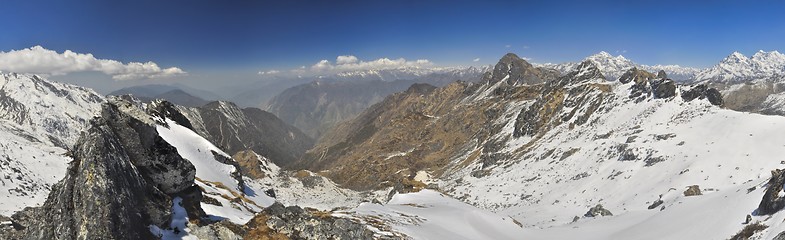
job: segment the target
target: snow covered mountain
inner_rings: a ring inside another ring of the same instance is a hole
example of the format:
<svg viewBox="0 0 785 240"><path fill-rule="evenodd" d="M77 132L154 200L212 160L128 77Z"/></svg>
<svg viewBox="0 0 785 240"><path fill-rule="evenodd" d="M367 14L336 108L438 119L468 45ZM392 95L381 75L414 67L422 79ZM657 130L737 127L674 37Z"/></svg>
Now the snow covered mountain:
<svg viewBox="0 0 785 240"><path fill-rule="evenodd" d="M604 51L600 51L602 52L589 56L582 61L590 61L595 64L606 77L610 81L616 80L625 72L630 68L637 67L652 72L657 72L661 70L665 71L669 77L677 81L686 81L694 79L696 74L700 71L699 69L690 67L684 67L677 65L657 65L649 66L635 63L621 55L614 56ZM566 63L554 64L550 63L542 64L542 66L555 69L559 71L563 74L566 74L580 64L579 62L568 62Z"/></svg>
<svg viewBox="0 0 785 240"><path fill-rule="evenodd" d="M330 78L342 81L372 81L377 80L381 81L410 80L428 77L433 79L435 75L442 75L449 76L453 81L458 79L465 80L471 80L471 79L481 75L492 68L490 65L477 67L473 66L465 67L442 67L430 68L406 67L397 69L365 70L341 72L332 76L326 76L322 78Z"/></svg>
<svg viewBox="0 0 785 240"><path fill-rule="evenodd" d="M703 70L695 76L697 81L705 81L715 83L731 84L736 83L741 83L746 81L763 80L777 77L776 81L781 81L785 75L785 54L782 54L777 51L765 52L761 50L756 53L750 58L738 52L734 52L725 58L716 65L710 68Z"/></svg>
<svg viewBox="0 0 785 240"><path fill-rule="evenodd" d="M104 99L99 95L90 89L48 81L34 75L10 73L0 73L0 176L0 198L3 202L0 206L0 215L7 215L27 207L43 203L52 185L64 177L69 159L66 155L68 149L74 144L90 118L95 115Z"/></svg>
<svg viewBox="0 0 785 240"><path fill-rule="evenodd" d="M743 113L721 108L722 100L717 90L701 85L680 85L639 69L630 69L623 74L623 81L609 81L592 61L585 61L567 74L540 84L509 85L510 76L529 76L515 72L477 84L455 83L440 88L419 86L392 96L354 119L335 128L306 155L318 163L312 167L340 183L358 189L394 186L418 179L461 201L494 213L499 227L518 222L520 230L499 230L514 233L515 238L540 239L723 239L740 236L770 239L784 231L785 212L765 210L776 205L779 184L766 184L780 178L769 171L782 167L781 157L785 152L785 118ZM417 227L452 224L471 233L472 225L456 217L440 218L429 214L445 207L448 201L418 204L416 198L426 202L435 197L425 193L409 195L404 202L415 206L361 206L356 212L374 211L374 216L392 221L393 228L410 232L414 236L433 236L438 230Z"/></svg>

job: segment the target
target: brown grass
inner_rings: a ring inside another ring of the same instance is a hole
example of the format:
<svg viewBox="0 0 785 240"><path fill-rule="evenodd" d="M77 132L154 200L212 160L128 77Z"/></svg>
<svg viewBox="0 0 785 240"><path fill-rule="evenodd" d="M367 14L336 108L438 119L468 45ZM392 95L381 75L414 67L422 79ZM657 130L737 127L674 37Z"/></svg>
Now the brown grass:
<svg viewBox="0 0 785 240"><path fill-rule="evenodd" d="M289 237L268 227L267 224L268 216L264 214L258 214L246 224L248 230L243 237L244 239L261 240L288 240Z"/></svg>

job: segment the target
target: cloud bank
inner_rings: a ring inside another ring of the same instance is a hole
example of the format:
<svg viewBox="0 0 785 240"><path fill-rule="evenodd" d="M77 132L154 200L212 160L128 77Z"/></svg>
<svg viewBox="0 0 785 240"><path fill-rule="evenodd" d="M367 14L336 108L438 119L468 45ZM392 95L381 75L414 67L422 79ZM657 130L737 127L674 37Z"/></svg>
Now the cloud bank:
<svg viewBox="0 0 785 240"><path fill-rule="evenodd" d="M144 63L138 62L123 63L115 60L103 59L96 58L91 54L76 53L69 50L61 53L38 46L5 52L0 51L0 70L14 72L47 75L62 75L77 72L101 72L111 76L115 80L132 80L166 78L185 75L188 73L177 67L163 68L159 67L156 63L148 61Z"/></svg>
<svg viewBox="0 0 785 240"><path fill-rule="evenodd" d="M311 66L310 70L315 73L334 73L350 71L377 70L384 70L406 68L425 68L432 67L433 63L426 59L419 59L414 61L410 61L403 58L394 59L382 58L370 61L363 61L352 55L347 55L343 56L338 56L334 63L327 60L322 60Z"/></svg>

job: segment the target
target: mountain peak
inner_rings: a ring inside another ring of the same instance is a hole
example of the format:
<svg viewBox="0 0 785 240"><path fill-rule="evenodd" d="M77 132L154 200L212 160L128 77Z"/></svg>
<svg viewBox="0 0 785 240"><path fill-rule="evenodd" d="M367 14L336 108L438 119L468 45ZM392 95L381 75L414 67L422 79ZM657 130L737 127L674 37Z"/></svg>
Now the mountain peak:
<svg viewBox="0 0 785 240"><path fill-rule="evenodd" d="M603 57L607 58L614 57L611 54L605 51L600 51L600 52L589 57Z"/></svg>

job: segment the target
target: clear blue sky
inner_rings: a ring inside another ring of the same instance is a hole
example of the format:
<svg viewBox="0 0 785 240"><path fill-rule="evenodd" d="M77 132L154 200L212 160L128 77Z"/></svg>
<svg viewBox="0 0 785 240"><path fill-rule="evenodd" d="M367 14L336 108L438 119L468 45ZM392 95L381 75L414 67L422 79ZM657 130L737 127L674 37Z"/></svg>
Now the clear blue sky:
<svg viewBox="0 0 785 240"><path fill-rule="evenodd" d="M483 64L493 63L505 52L514 52L541 62L577 61L588 55L604 50L614 54L626 50L625 56L643 64L672 63L706 68L736 50L748 55L758 50L785 50L785 1L479 1L302 1L298 0L266 1L141 0L127 1L63 1L11 0L2 2L0 20L0 50L5 51L39 45L61 52L66 49L93 54L97 57L125 61L154 61L163 66L177 66L192 72L199 69L286 69L302 65L311 65L321 59L334 60L336 56L351 54L363 59L389 58L428 59L440 65L470 65L475 57Z"/></svg>

